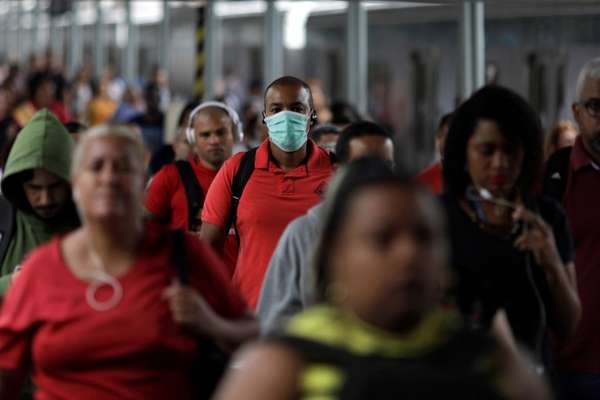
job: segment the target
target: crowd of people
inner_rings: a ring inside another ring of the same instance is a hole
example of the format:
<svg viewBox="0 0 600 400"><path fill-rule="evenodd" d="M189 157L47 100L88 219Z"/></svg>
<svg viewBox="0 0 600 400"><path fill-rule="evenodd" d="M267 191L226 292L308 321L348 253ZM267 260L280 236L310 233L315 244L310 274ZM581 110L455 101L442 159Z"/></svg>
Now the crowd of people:
<svg viewBox="0 0 600 400"><path fill-rule="evenodd" d="M94 85L85 67L69 82L49 54L21 70L16 65L7 70L0 85L2 161L0 216L0 398L5 399L309 399L475 398L480 399L600 399L600 322L594 315L600 301L596 285L600 266L600 58L588 61L581 70L572 107L575 124L562 120L546 135L535 111L521 95L499 85L485 86L441 118L435 137L439 160L417 175L409 174L398 155L397 135L341 102L328 105L314 81L285 75L256 90L246 105L193 99L180 109L172 143L166 144L167 116L171 96L165 74L157 69L141 90L118 79L108 70Z"/></svg>

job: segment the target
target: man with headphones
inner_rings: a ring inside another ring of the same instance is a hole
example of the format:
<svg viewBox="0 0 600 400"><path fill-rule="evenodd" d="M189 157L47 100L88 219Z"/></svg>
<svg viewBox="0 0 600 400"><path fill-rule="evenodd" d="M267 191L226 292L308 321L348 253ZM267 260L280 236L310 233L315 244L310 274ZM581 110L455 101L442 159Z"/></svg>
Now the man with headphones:
<svg viewBox="0 0 600 400"><path fill-rule="evenodd" d="M280 236L289 222L303 214L310 208L319 202L324 188L333 170L333 163L328 153L308 139L308 134L316 119L310 88L303 80L286 75L271 83L265 90L263 120L268 129L268 138L257 149L235 155L222 166L208 192L202 214L201 237L218 249L232 226L239 237L239 255L235 270L234 279L249 306L255 309L267 266ZM245 180L242 185L243 192L237 192L239 170L245 171ZM252 159L249 172L246 161L250 154Z"/></svg>
<svg viewBox="0 0 600 400"><path fill-rule="evenodd" d="M200 214L206 194L219 169L227 159L231 157L234 142L240 140L243 135L242 125L236 112L225 104L220 102L208 101L200 104L190 112L186 130L186 138L192 149L191 155L188 160L180 161L164 166L153 178L148 187L144 205L150 217L167 224L174 229L184 229L195 231L199 230L200 220ZM233 267L235 263L235 256L237 245L234 238L232 244L225 247L234 249L224 251L224 256L226 263Z"/></svg>

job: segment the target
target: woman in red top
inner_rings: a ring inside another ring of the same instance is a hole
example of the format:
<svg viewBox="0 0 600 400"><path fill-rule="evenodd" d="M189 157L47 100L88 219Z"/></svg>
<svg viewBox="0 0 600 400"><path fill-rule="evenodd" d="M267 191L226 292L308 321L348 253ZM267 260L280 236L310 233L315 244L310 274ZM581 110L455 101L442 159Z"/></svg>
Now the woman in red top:
<svg viewBox="0 0 600 400"><path fill-rule="evenodd" d="M189 268L190 286L183 287L176 282L177 271L172 262L172 235L156 226L142 222L142 202L144 177L143 148L140 140L126 128L101 126L85 134L74 155L72 179L73 192L83 223L81 228L38 249L30 255L6 297L0 313L0 399L16 398L27 374L31 373L37 388L35 399L138 399L191 398L192 387L186 372L201 350L197 336L208 336L228 344L236 344L257 333L255 321L243 318L247 307L229 283L225 267L208 246L191 236L184 237L186 259L196 261Z"/></svg>

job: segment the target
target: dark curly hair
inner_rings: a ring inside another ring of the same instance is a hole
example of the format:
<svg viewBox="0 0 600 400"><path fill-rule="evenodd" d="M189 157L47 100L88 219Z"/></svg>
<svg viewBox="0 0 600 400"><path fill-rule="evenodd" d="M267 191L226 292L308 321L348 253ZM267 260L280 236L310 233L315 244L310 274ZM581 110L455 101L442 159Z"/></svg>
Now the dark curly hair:
<svg viewBox="0 0 600 400"><path fill-rule="evenodd" d="M523 165L515 185L522 195L527 197L531 196L536 181L541 171L543 159L543 132L539 118L535 111L523 97L508 89L500 86L490 85L479 90L474 94L454 112L446 141L443 162L444 192L457 197L463 196L467 187L471 182L471 178L465 169L467 144L475 129L478 122L483 119L491 120L497 123L500 131L511 145L523 149Z"/></svg>

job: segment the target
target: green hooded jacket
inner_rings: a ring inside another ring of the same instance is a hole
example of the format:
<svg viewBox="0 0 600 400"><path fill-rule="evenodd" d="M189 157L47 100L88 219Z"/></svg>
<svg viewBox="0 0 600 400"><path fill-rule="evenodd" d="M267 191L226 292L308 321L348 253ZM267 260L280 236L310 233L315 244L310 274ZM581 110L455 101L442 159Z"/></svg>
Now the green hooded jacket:
<svg viewBox="0 0 600 400"><path fill-rule="evenodd" d="M78 219L72 200L68 203L58 216L50 220L44 220L38 217L34 212L26 198L23 188L24 179L23 175L36 168L42 168L69 182L72 153L75 143L65 128L53 114L44 108L35 114L28 124L19 132L7 159L1 183L2 194L16 209L15 222L12 237L3 260L0 265L0 296L3 296L10 283L15 267L20 264L27 253L41 244L49 240L53 235L72 229L78 225Z"/></svg>

